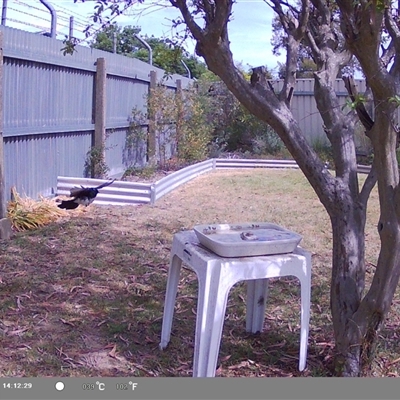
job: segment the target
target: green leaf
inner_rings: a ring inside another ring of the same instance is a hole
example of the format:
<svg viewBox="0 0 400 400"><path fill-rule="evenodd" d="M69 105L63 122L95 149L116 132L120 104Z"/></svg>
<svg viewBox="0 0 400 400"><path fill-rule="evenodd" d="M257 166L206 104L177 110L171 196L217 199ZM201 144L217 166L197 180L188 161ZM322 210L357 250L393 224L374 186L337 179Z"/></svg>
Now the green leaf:
<svg viewBox="0 0 400 400"><path fill-rule="evenodd" d="M396 104L396 107L399 107L400 105L400 96L396 95L394 96L390 98L389 97L389 101Z"/></svg>

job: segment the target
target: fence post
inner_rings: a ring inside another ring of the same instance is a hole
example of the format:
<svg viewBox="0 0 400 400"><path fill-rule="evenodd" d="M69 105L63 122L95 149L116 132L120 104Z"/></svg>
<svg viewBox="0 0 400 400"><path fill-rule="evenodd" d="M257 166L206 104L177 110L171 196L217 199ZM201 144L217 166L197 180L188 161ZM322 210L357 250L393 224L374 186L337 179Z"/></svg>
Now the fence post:
<svg viewBox="0 0 400 400"><path fill-rule="evenodd" d="M157 84L157 75L156 71L150 71L149 97L148 106L148 116L149 120L148 124L148 141L147 154L148 162L151 166L156 164L156 136L155 117L155 113L150 105L152 101L152 97Z"/></svg>
<svg viewBox="0 0 400 400"><path fill-rule="evenodd" d="M11 235L11 222L7 218L5 186L4 177L4 165L3 134L3 34L0 30L0 239L9 239Z"/></svg>
<svg viewBox="0 0 400 400"><path fill-rule="evenodd" d="M106 60L105 58L98 58L96 62L95 91L94 120L95 128L92 140L91 161L91 178L99 178L103 176L96 176L96 175L102 175L100 167L100 174L96 167L96 161L99 168L99 163L104 163L105 155L105 142L106 120Z"/></svg>
<svg viewBox="0 0 400 400"><path fill-rule="evenodd" d="M182 154L181 153L180 144L182 136L182 123L184 115L183 104L182 86L182 82L181 79L177 79L176 82L176 92L177 118L175 128L176 126L176 131L175 135L176 139L175 142L176 146L176 150L178 158L181 158Z"/></svg>

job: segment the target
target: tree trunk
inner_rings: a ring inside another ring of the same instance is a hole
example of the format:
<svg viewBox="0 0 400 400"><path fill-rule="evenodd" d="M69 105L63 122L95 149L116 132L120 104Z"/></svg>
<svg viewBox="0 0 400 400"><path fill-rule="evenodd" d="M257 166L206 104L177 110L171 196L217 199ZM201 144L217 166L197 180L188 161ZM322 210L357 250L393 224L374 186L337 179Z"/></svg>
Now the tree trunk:
<svg viewBox="0 0 400 400"><path fill-rule="evenodd" d="M360 305L362 293L364 289L365 265L364 255L365 251L364 241L365 219L365 210L348 202L336 209L331 218L333 241L332 264L331 297L331 308L336 346L335 373L341 376L359 376L361 369L361 352L359 330L354 326L353 315Z"/></svg>
<svg viewBox="0 0 400 400"><path fill-rule="evenodd" d="M382 325L389 310L399 281L400 269L400 193L397 161L395 155L395 133L391 131L387 121L377 113L375 122L371 133L375 151L375 165L378 170L378 188L381 210L380 218L377 226L380 237L381 247L376 269L371 286L363 298L365 270L364 249L365 210L355 202L347 201L342 196L337 201L337 207L331 215L333 234L333 262L331 296L331 306L336 345L336 374L342 376L360 376L364 368L370 364L373 358L379 330ZM391 132L385 136L379 137L380 132ZM386 147L380 146L386 139L389 143Z"/></svg>
<svg viewBox="0 0 400 400"><path fill-rule="evenodd" d="M336 374L340 376L360 376L365 368L369 366L373 358L379 331L389 310L399 279L400 251L400 228L398 223L394 221L392 233L382 238L381 249L373 281L369 290L360 303L356 297L352 298L355 292L354 284L351 280L335 277L335 283L332 287L331 296L337 354L336 359ZM359 305L353 314L352 313L358 301ZM334 263L341 261L334 259ZM350 304L352 309L348 310ZM334 238L334 247L336 242Z"/></svg>
<svg viewBox="0 0 400 400"><path fill-rule="evenodd" d="M249 84L234 65L228 34L228 22L231 16L233 1L200 2L202 6L186 0L171 0L171 4L179 9L196 42L196 52L206 60L208 67L222 79L229 89L250 112L267 123L277 132L307 178L330 216L333 235L333 259L331 289L331 308L336 346L336 374L343 376L360 376L364 362L368 362L376 339L378 330L388 311L399 279L400 269L400 197L399 174L395 151L396 137L393 130L396 102L399 91L400 62L396 59L391 68L393 76L383 66L380 56L383 13L373 1L367 5L349 0L336 1L340 11L341 26L346 44L344 48L335 30L335 16L328 1L303 1L296 21L289 17L294 13L283 11L282 2L275 0L269 2L282 23L286 33L288 71L283 89L277 95L266 82L252 80ZM374 100L374 122L368 120L367 132L374 146L374 168L360 192L358 183L354 135L354 122L352 116L345 113L335 94L335 80L340 67L346 64L350 56L349 51L356 56L370 85ZM290 109L290 101L296 80L295 68L300 42L306 40L317 64L315 96L328 138L333 147L336 177L325 169L321 160L305 138ZM370 290L364 297L365 273L365 238L366 204L377 176L381 214L378 228L381 240L381 251ZM386 10L387 28L395 46L400 43L400 33L395 18ZM388 47L387 60L391 60L395 47ZM203 17L204 27L199 26L194 18Z"/></svg>

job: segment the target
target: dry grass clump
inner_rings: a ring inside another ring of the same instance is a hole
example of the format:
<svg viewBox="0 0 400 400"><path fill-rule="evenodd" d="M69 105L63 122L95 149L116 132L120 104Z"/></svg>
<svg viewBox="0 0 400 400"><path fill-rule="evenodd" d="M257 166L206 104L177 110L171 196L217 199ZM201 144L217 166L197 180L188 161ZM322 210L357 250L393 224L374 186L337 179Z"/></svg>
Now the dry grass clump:
<svg viewBox="0 0 400 400"><path fill-rule="evenodd" d="M57 205L53 199L49 199L42 197L37 201L27 197L22 198L17 192L15 186L11 190L13 200L8 203L7 211L8 217L12 223L13 229L19 232L21 231L32 230L46 225L57 220L62 217L68 215L66 211L57 207Z"/></svg>

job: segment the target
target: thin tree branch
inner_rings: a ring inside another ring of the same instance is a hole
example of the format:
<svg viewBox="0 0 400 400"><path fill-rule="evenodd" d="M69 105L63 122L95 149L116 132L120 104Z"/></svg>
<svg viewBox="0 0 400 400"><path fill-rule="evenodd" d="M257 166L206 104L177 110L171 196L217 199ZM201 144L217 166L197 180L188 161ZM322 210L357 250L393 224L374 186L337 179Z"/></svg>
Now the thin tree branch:
<svg viewBox="0 0 400 400"><path fill-rule="evenodd" d="M367 205L368 200L371 192L377 182L377 176L375 168L373 164L369 173L364 183L360 192L359 199L361 205L365 208Z"/></svg>
<svg viewBox="0 0 400 400"><path fill-rule="evenodd" d="M391 40L389 44L386 48L382 45L381 46L382 56L381 54L381 59L385 67L387 67L388 66L395 55L396 53L395 45L394 44L394 40Z"/></svg>
<svg viewBox="0 0 400 400"><path fill-rule="evenodd" d="M365 128L367 132L371 130L374 124L374 122L367 111L363 102L357 100L359 99L358 91L355 84L353 76L344 76L343 79L346 88L352 101L355 105L355 110L361 122Z"/></svg>
<svg viewBox="0 0 400 400"><path fill-rule="evenodd" d="M320 50L315 41L314 37L310 31L311 30L307 30L305 37L312 52L314 60L319 60L321 63L322 61L322 54Z"/></svg>
<svg viewBox="0 0 400 400"><path fill-rule="evenodd" d="M194 38L198 41L199 41L203 40L204 36L204 30L200 28L200 27L195 21L188 8L185 0L170 0L171 5L179 9L185 22L192 34Z"/></svg>
<svg viewBox="0 0 400 400"><path fill-rule="evenodd" d="M293 92L296 81L296 74L300 43L304 36L307 28L309 9L309 0L301 0L301 9L296 19L284 11L282 7L283 2L276 0L272 0L273 8L280 20L287 37L286 72L282 89L279 95L279 99L289 105L292 99Z"/></svg>
<svg viewBox="0 0 400 400"><path fill-rule="evenodd" d="M394 61L389 71L392 76L396 76L400 74L400 60L398 55L400 54L400 30L396 22L391 14L389 9L385 9L385 15L384 19L386 28L392 40L387 49L394 49L391 51L383 54L384 58L382 57L383 61L386 61L385 66L387 67L390 61L392 61L394 56Z"/></svg>
<svg viewBox="0 0 400 400"><path fill-rule="evenodd" d="M299 23L295 33L296 37L295 35L296 40L301 41L303 38L306 31L309 17L309 0L302 0L301 2L302 4L301 11L298 19Z"/></svg>

